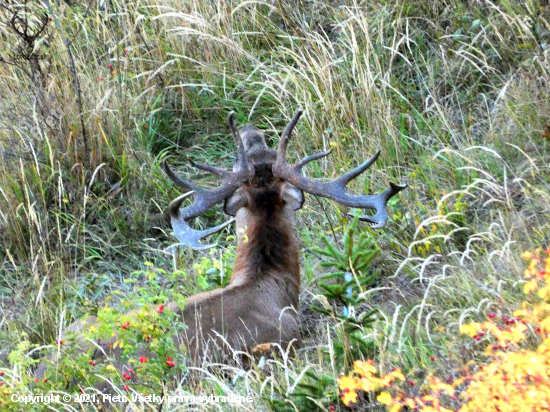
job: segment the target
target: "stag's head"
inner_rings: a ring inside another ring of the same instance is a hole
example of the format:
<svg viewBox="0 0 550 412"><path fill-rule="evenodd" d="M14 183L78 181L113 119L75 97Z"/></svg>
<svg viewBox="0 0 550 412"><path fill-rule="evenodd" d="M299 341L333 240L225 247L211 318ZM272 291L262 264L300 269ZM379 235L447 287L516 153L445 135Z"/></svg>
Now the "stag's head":
<svg viewBox="0 0 550 412"><path fill-rule="evenodd" d="M197 249L205 249L216 245L201 245L199 240L222 229L231 223L233 219L215 227L205 230L194 230L186 222L200 215L215 204L224 203L224 212L232 216L243 217L252 215L267 219L271 213L287 213L301 208L304 200L303 192L330 199L349 207L375 210L374 216L361 216L360 219L369 223L376 228L384 226L388 219L386 204L389 199L407 186L390 183L390 187L379 195L352 195L345 189L348 182L362 173L374 163L379 155L380 151L359 166L330 182L311 181L302 174L302 168L308 163L328 155L330 151L320 153L309 156L292 165L287 164L286 151L291 134L302 113L298 110L283 132L276 151L268 148L262 131L254 126L246 126L238 131L235 125L233 111L228 115L228 122L237 150L237 158L232 171L198 163L191 162L196 168L218 175L222 180L222 184L216 189L206 190L176 175L165 160L164 170L173 182L188 192L172 201L169 207L174 233L181 243ZM182 202L192 195L196 196L190 206L181 209Z"/></svg>

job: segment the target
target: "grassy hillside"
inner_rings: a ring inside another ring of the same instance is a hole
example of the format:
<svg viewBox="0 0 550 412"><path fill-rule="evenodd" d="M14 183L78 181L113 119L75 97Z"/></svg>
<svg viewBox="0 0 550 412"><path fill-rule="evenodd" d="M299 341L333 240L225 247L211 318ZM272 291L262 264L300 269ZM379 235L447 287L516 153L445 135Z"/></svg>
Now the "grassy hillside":
<svg viewBox="0 0 550 412"><path fill-rule="evenodd" d="M308 197L296 220L302 243L302 273L301 314L304 342L296 360L279 359L247 372L231 370L228 378L212 372L199 388L168 379L162 393L252 395L254 403L239 405L192 405L199 410L348 410L339 400L336 378L349 370L354 358L374 359L383 373L397 367L406 373L412 394L423 394L423 381L428 375L456 378L471 360L483 365L485 345L459 334L460 325L494 312L508 317L523 301L521 252L549 246L550 208L550 55L550 9L544 0L483 1L265 1L143 0L139 2L26 1L0 1L0 164L0 371L5 371L5 386L18 393L46 393L48 386L28 378L40 346L55 345L61 326L108 306L116 310L185 296L223 284L231 270L236 243L232 229L218 235L220 246L208 252L167 249L174 241L166 211L167 204L179 194L159 168L163 159L170 155L178 171L208 187L216 182L191 166L188 159L230 168L236 152L225 124L227 113L234 109L239 127L250 122L265 130L273 146L296 108L305 111L292 141L292 158L332 148L332 155L307 167L310 178L334 178L381 150L377 164L350 186L357 192L380 193L391 181L410 185L390 202L390 221L382 231L359 226L369 250L380 249L354 280L372 279L355 288L349 318L341 318L344 306L333 285L344 285L343 276L327 277L324 235L335 249L343 251L349 211L330 201ZM26 14L30 32L40 26L41 15L50 17L45 30L34 39L20 35ZM227 218L216 208L199 220L206 228ZM35 62L18 59L29 47L41 56ZM386 410L368 395L360 408ZM358 319L375 308L377 312L363 323ZM149 410L137 402L134 410Z"/></svg>

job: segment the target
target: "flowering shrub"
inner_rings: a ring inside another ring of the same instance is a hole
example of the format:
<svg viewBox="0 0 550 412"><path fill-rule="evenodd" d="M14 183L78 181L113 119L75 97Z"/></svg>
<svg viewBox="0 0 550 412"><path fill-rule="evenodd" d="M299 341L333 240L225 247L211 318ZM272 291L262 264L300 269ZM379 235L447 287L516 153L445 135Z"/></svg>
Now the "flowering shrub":
<svg viewBox="0 0 550 412"><path fill-rule="evenodd" d="M169 300L178 303L181 308L185 299L179 294L169 290L166 295L163 286L158 284L158 275L161 271L147 262L148 270L133 273L134 278L129 281L143 281L144 286L136 287L137 293L129 295L127 299L122 301L123 311L117 311L107 305L97 312L97 321L79 333L67 333L53 345L52 352L59 352L59 360L49 362L45 376L40 379L34 378L32 370L38 362L29 356L33 351L33 346L24 337L17 349L10 354L9 361L14 367L0 371L0 411L6 405L10 405L10 410L33 411L32 407L23 403L12 403L11 398L12 394L24 396L53 395L61 393L77 394L94 393L93 387L110 382L107 386L119 388L119 393L136 392L145 395L151 394L158 395L162 394L168 381L174 376L185 370L184 348L177 348L173 336L182 332L185 327L164 303ZM107 351L113 351L120 362L114 364L94 345L87 342L110 342ZM39 404L35 410L42 410ZM135 305L139 306L127 313Z"/></svg>
<svg viewBox="0 0 550 412"><path fill-rule="evenodd" d="M383 390L377 397L378 402L388 406L391 412L398 412L405 406L413 410L421 410L427 412L470 412L490 410L504 412L530 412L550 409L550 312L550 248L544 257L542 251L524 253L522 257L530 262L525 274L527 281L524 286L524 293L528 295L537 293L536 304L531 304L524 301L521 309L514 311L514 318L503 317L501 325L497 324L496 314L490 313L486 321L467 324L461 327L461 332L477 340L484 338L491 341L485 352L492 360L489 364L480 368L478 372L465 376L447 384L436 378L428 379L429 393L422 396L407 396L407 391L394 384L395 380L405 381L403 374L397 370L380 378L376 376L377 371L372 362L355 361L354 373L337 379L341 391L342 400L347 406L358 401L358 390L368 392ZM534 350L529 350L520 346L531 334L539 346ZM451 409L442 405L452 403L463 405ZM457 398L458 388L463 388Z"/></svg>

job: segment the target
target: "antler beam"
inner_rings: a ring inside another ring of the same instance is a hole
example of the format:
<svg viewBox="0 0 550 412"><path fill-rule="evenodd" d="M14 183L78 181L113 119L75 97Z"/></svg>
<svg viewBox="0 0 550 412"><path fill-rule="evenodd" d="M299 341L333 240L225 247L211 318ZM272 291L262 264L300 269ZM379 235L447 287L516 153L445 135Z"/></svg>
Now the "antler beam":
<svg viewBox="0 0 550 412"><path fill-rule="evenodd" d="M205 249L216 246L215 244L205 245L198 244L199 240L211 234L218 232L231 223L233 219L211 229L200 231L194 230L188 225L187 221L204 213L207 209L216 204L221 203L232 194L243 184L254 177L254 169L248 161L242 140L234 123L234 112L230 112L228 116L228 122L237 150L237 159L232 172L219 168L198 163L193 163L197 168L217 175L222 178L222 184L217 189L209 190L199 187L193 183L176 175L165 160L163 164L165 172L174 183L183 189L192 191L177 198L170 203L169 207L174 233L181 243L196 249ZM195 193L194 202L188 207L180 208L183 201Z"/></svg>
<svg viewBox="0 0 550 412"><path fill-rule="evenodd" d="M322 197L328 198L349 207L365 209L374 209L377 213L373 216L362 215L359 219L371 223L373 228L379 228L384 226L388 219L388 214L386 209L387 201L401 190L405 189L407 185L398 185L390 182L390 188L377 195L354 195L347 192L346 187L350 181L361 174L376 161L380 153L379 151L369 159L354 169L344 174L335 180L328 182L313 181L305 177L301 172L302 167L312 161L328 155L330 151L316 154L306 157L292 166L286 161L286 151L290 137L294 128L302 114L302 110L298 110L282 134L277 151L277 159L273 167L273 174L277 177L285 180L307 193Z"/></svg>

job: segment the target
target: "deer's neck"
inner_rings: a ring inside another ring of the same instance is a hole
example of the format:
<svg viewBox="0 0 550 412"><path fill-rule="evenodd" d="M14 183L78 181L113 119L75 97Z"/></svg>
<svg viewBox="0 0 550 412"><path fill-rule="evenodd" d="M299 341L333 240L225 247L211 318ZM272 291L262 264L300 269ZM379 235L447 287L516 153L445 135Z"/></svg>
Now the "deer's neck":
<svg viewBox="0 0 550 412"><path fill-rule="evenodd" d="M294 227L293 212L284 208L270 213L263 211L255 212L243 207L237 214L237 224L238 244L236 260L234 266L231 284L235 285L248 284L260 284L265 280L274 280L287 291L289 304L297 306L300 284L299 251L298 242Z"/></svg>

